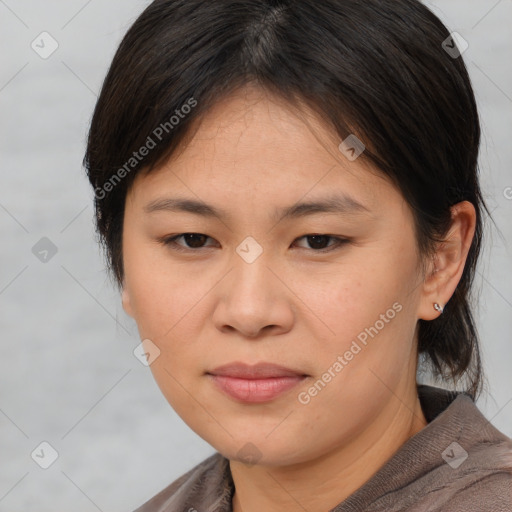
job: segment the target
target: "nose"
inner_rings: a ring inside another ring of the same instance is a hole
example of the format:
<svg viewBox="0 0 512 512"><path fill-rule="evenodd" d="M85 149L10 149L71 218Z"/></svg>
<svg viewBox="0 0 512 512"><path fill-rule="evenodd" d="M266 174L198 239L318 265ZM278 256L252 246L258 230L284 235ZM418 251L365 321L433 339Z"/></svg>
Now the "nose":
<svg viewBox="0 0 512 512"><path fill-rule="evenodd" d="M254 261L250 263L237 256L233 259L234 267L218 286L217 291L219 295L213 318L216 327L223 332L236 331L243 337L252 339L271 334L275 335L284 333L290 330L294 320L294 310L292 306L293 295L289 288L283 283L283 277L279 275L279 270L263 254Z"/></svg>

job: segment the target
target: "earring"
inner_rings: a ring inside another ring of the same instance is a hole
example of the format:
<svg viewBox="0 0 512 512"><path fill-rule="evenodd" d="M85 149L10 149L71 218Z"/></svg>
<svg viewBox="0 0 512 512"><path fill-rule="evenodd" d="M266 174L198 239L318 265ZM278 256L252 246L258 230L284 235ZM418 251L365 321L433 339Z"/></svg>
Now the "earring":
<svg viewBox="0 0 512 512"><path fill-rule="evenodd" d="M441 313L443 313L443 309L444 309L440 304L436 303L433 304L434 309L435 309Z"/></svg>

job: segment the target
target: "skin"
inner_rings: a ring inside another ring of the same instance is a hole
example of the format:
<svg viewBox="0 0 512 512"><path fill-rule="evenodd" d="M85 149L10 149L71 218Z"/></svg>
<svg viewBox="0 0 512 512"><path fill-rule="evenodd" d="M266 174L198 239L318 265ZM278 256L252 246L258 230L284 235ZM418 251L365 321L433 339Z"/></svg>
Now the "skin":
<svg viewBox="0 0 512 512"><path fill-rule="evenodd" d="M138 175L127 197L123 233L124 278L122 300L125 311L135 319L142 339L148 339L161 351L150 367L164 397L189 426L229 460L236 489L233 501L234 512L328 511L360 487L412 436L427 425L416 393L417 319L432 320L439 316L432 303L446 304L459 282L474 233L475 210L469 201L452 207L452 228L422 275L411 210L398 190L386 178L359 158L351 163L338 149L340 138L311 113L299 116L281 100L248 86L212 108L185 149L150 174ZM264 360L302 371L309 376L302 383L266 404L244 404L220 392L204 372L235 360L253 364ZM279 221L270 218L275 208L326 197L334 192L345 192L363 204L370 212L319 214ZM307 390L346 352L358 335L378 321L396 302L403 307L352 359L308 404L299 403L298 394ZM166 211L144 212L145 206L156 199L178 196L204 201L228 212L229 218L205 218L192 213ZM248 235L255 239L264 252L250 264L235 251ZM192 245L182 238L175 242L186 250L182 253L159 242L160 237L196 232L208 236ZM312 234L324 234L350 240L327 253L318 249L336 245L331 238L316 243L305 236ZM249 442L258 449L252 465L244 462Z"/></svg>

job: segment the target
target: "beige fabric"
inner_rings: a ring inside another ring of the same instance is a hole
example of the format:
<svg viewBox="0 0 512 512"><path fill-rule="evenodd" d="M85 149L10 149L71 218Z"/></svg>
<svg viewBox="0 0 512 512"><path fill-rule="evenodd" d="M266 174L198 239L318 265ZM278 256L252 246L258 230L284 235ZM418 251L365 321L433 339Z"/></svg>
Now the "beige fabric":
<svg viewBox="0 0 512 512"><path fill-rule="evenodd" d="M469 395L426 385L418 385L418 394L428 425L412 437L364 484L354 493L329 512L512 512L512 440L495 428L481 413ZM232 512L231 500L234 492L234 487L229 468L229 461L217 452L186 473L134 512ZM468 457L459 465L464 455L463 448Z"/></svg>

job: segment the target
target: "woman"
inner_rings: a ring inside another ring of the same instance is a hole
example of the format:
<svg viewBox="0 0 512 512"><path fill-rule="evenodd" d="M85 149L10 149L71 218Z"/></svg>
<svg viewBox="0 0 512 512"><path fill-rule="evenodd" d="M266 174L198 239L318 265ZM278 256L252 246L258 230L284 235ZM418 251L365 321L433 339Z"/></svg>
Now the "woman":
<svg viewBox="0 0 512 512"><path fill-rule="evenodd" d="M182 419L217 452L140 507L138 512L189 511L457 511L512 511L512 441L489 423L474 404L483 384L477 333L468 298L481 245L484 204L478 182L477 162L480 130L474 95L461 54L464 42L417 0L209 0L156 0L148 6L123 39L105 81L92 120L85 163L96 198L97 227L126 312L136 320L142 341L141 349L163 394ZM421 355L436 376L455 385L465 379L463 392L416 383Z"/></svg>

